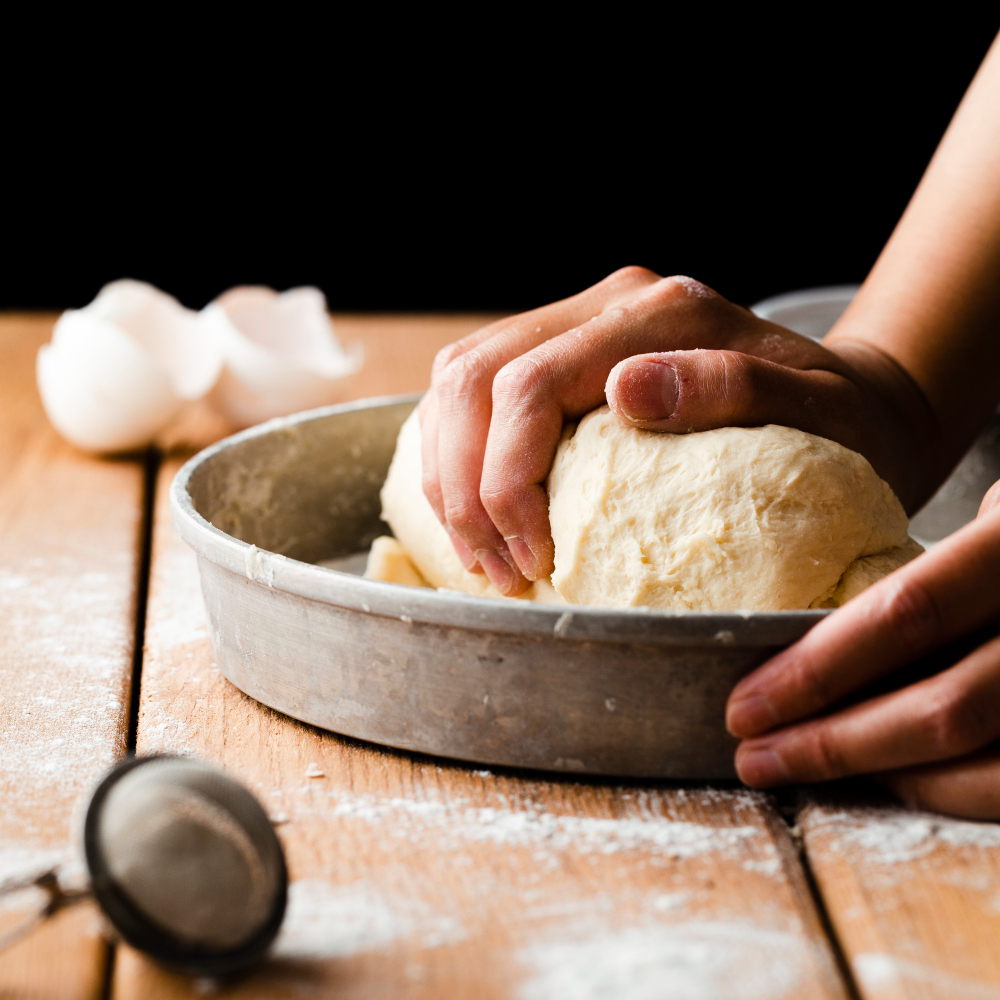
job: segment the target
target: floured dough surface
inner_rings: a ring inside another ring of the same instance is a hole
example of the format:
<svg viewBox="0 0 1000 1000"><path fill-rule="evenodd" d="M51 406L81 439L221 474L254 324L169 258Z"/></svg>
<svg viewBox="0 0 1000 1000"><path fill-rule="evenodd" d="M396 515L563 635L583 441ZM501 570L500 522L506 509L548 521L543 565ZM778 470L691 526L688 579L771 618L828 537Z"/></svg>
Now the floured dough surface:
<svg viewBox="0 0 1000 1000"><path fill-rule="evenodd" d="M459 559L444 528L438 520L422 489L421 436L418 414L415 409L401 428L392 462L380 495L382 504L382 517L388 524L418 573L433 587L457 591L475 596L502 597L484 574L475 574L466 570ZM521 595L521 599L557 603L565 603L547 579L536 582ZM370 556L367 577L393 582L407 582L388 576L377 575L378 567ZM384 539L376 539L373 551Z"/></svg>
<svg viewBox="0 0 1000 1000"><path fill-rule="evenodd" d="M924 552L923 546L910 537L903 546L892 548L871 556L862 557L856 560L848 567L828 601L817 605L819 607L839 607L882 578Z"/></svg>
<svg viewBox="0 0 1000 1000"><path fill-rule="evenodd" d="M561 442L549 478L550 518L555 546L554 587L571 603L618 607L641 606L679 610L788 610L839 604L917 553L920 547L908 540L908 519L896 496L862 456L834 442L788 427L724 428L689 434L663 434L626 427L604 406L583 418L575 432Z"/></svg>
<svg viewBox="0 0 1000 1000"><path fill-rule="evenodd" d="M676 610L783 610L838 606L923 551L908 535L907 516L893 493L862 456L832 441L786 427L726 428L684 435L659 434L624 426L604 406L583 418L561 441L548 481L555 560L554 577L534 583L521 599L614 607L643 606ZM420 427L416 410L403 425L381 497L384 517L396 537L376 539L365 575L371 578L458 591L478 596L501 597L485 575L467 572L422 491Z"/></svg>

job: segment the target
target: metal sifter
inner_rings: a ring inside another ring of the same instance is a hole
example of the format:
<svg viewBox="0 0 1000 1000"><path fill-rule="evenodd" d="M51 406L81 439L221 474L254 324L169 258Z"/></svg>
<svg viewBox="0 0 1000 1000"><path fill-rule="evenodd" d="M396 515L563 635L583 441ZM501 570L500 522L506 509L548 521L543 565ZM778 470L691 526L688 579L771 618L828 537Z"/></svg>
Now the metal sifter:
<svg viewBox="0 0 1000 1000"><path fill-rule="evenodd" d="M49 871L25 884L4 887L9 891L32 883L48 891L48 903L0 938L0 947L10 944L52 913L84 898L93 897L124 941L173 969L197 975L217 975L244 970L262 956L279 931L287 903L287 874L282 848L261 805L245 787L203 762L169 755L130 759L108 774L93 793L84 824L84 849L90 884L87 890L68 893L60 888L55 872Z"/></svg>

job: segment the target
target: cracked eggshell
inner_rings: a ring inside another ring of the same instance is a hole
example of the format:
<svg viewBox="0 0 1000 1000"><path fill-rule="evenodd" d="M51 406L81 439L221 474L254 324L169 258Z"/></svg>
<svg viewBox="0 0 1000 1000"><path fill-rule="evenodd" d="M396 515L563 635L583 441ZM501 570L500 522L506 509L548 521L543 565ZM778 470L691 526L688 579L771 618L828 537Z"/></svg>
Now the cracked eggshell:
<svg viewBox="0 0 1000 1000"><path fill-rule="evenodd" d="M221 354L209 331L202 330L198 314L186 309L169 296L146 284L121 280L105 287L93 302L81 310L67 310L56 323L51 343L40 348L35 371L44 408L54 426L67 440L85 450L104 454L144 447L174 418L185 401L205 394L216 381L221 367Z"/></svg>
<svg viewBox="0 0 1000 1000"><path fill-rule="evenodd" d="M184 307L173 297L146 283L125 279L104 286L94 301L84 309L118 326L146 350L165 371L177 396L184 400L200 399L215 385L222 368L223 360L220 346L197 312Z"/></svg>
<svg viewBox="0 0 1000 1000"><path fill-rule="evenodd" d="M327 312L325 297L318 289L305 287L278 293L266 287L239 287L226 292L203 310L202 316L221 346L226 364L211 397L211 402L225 417L245 425L338 401L344 392L343 380L360 369L363 353L359 344L346 352L340 345Z"/></svg>

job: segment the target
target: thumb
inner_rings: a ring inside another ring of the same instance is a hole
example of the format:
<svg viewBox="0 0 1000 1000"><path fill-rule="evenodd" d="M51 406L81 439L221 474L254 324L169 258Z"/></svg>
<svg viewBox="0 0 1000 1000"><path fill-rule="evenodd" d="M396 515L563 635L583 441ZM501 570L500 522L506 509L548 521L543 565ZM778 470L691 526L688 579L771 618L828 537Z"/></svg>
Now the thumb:
<svg viewBox="0 0 1000 1000"><path fill-rule="evenodd" d="M849 447L858 447L843 439L851 421L847 418L857 393L853 384L838 374L821 369L799 370L735 351L711 350L693 350L639 355L622 361L611 371L605 388L610 409L624 422L642 429L679 433L729 426L757 426L773 423L791 426L837 440Z"/></svg>

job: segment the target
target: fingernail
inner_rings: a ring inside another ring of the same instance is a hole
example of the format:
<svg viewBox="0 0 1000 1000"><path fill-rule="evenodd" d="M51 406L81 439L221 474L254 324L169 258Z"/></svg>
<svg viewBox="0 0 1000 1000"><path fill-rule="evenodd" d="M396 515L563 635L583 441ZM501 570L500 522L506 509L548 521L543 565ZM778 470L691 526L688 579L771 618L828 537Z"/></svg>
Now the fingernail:
<svg viewBox="0 0 1000 1000"><path fill-rule="evenodd" d="M464 541L450 525L446 524L445 527L458 557L467 571L481 573L482 569L479 565L475 556L472 551Z"/></svg>
<svg viewBox="0 0 1000 1000"><path fill-rule="evenodd" d="M666 363L643 360L631 360L624 364L619 374L615 388L618 408L628 419L637 421L662 420L672 415L676 408L678 396L677 376L673 367Z"/></svg>
<svg viewBox="0 0 1000 1000"><path fill-rule="evenodd" d="M533 581L537 580L541 574L538 562L529 546L519 537L514 536L505 538L509 549L518 567L526 578Z"/></svg>
<svg viewBox="0 0 1000 1000"><path fill-rule="evenodd" d="M513 588L515 581L515 571L504 559L495 552L487 549L480 549L475 552L476 558L490 580L501 594L508 594Z"/></svg>
<svg viewBox="0 0 1000 1000"><path fill-rule="evenodd" d="M753 787L764 787L788 782L791 776L786 764L778 753L768 747L737 754L736 764L739 777L744 783Z"/></svg>
<svg viewBox="0 0 1000 1000"><path fill-rule="evenodd" d="M780 724L780 720L772 703L766 697L759 695L751 695L730 704L727 709L726 718L726 726L730 734L742 738L752 737L766 732Z"/></svg>

